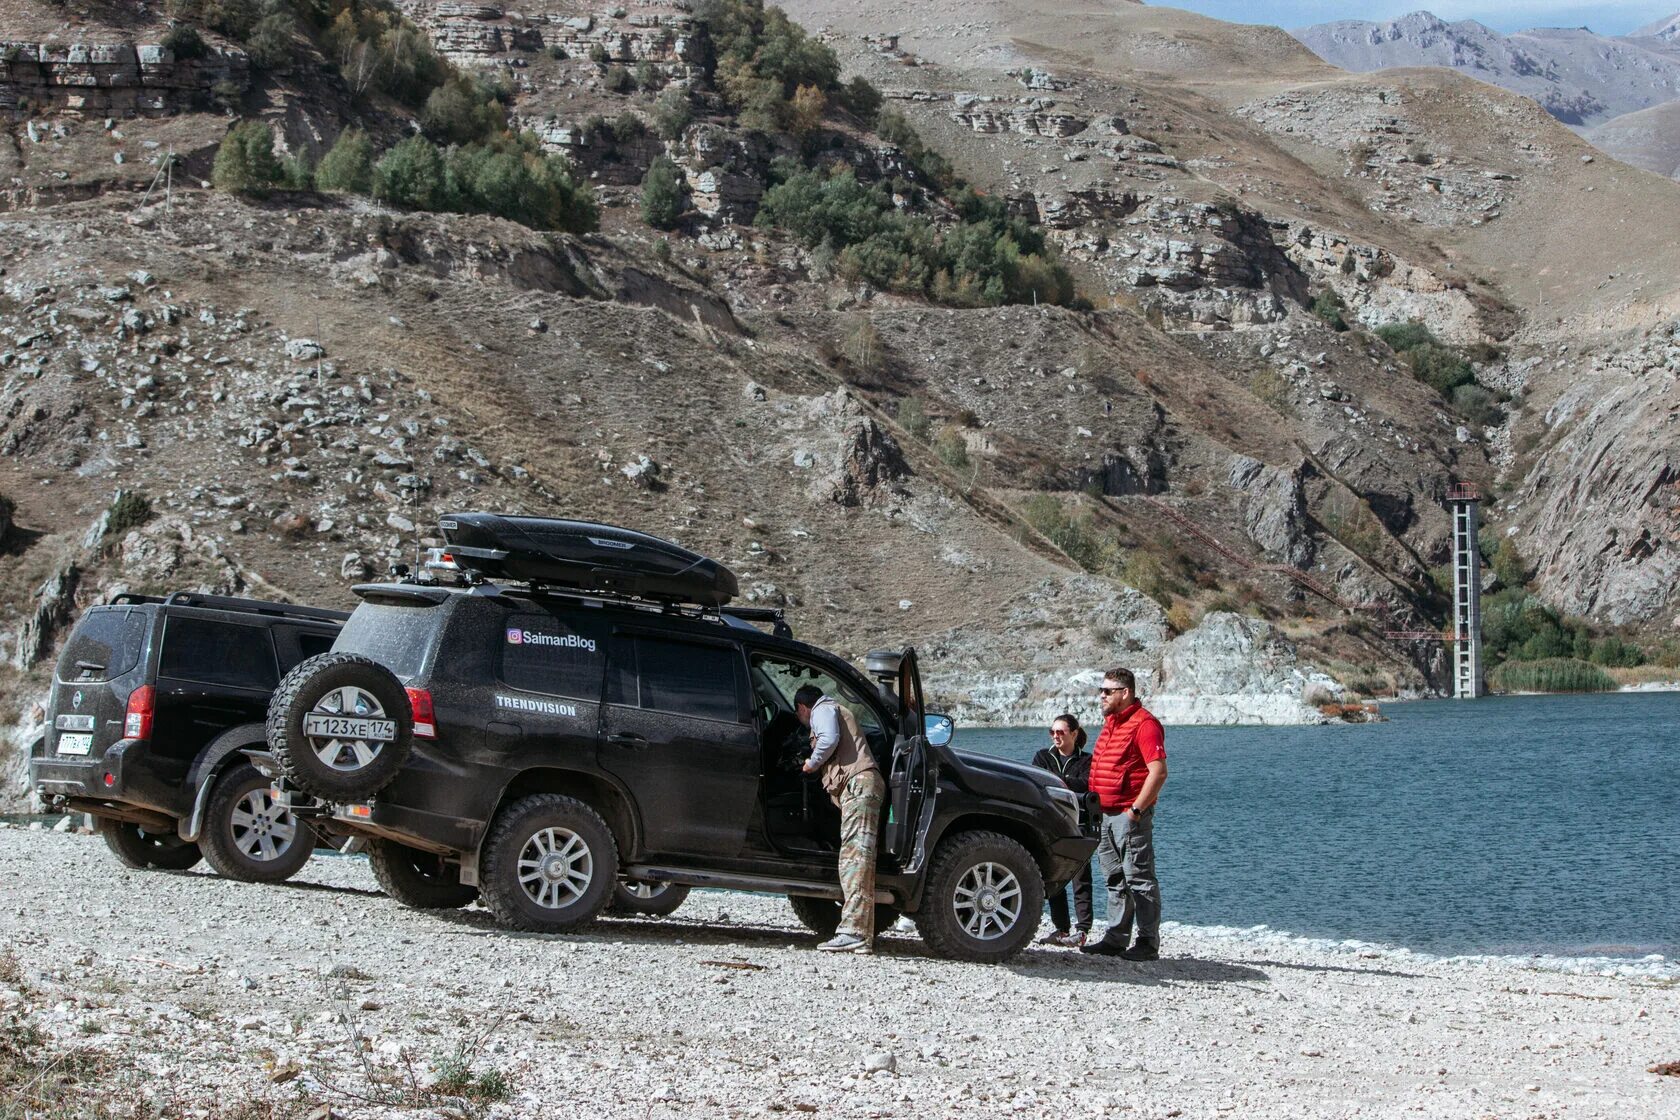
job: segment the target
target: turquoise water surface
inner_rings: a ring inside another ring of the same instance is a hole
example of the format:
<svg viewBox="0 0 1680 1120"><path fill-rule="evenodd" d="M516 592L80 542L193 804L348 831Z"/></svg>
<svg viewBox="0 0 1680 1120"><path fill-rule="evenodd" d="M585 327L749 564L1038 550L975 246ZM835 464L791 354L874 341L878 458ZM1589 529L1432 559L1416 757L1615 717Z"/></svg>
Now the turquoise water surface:
<svg viewBox="0 0 1680 1120"><path fill-rule="evenodd" d="M1170 776L1155 822L1165 919L1198 925L1263 926L1305 937L1361 940L1448 955L1478 954L1680 958L1680 692L1583 696L1506 697L1384 705L1387 724L1291 728L1166 728ZM953 746L1026 761L1048 738L1043 729L959 729Z"/></svg>

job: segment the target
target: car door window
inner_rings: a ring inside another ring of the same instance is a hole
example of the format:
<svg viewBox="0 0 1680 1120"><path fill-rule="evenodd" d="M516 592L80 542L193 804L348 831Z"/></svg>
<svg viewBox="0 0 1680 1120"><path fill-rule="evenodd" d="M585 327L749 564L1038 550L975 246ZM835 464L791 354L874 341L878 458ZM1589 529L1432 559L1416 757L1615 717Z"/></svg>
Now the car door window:
<svg viewBox="0 0 1680 1120"><path fill-rule="evenodd" d="M563 619L552 615L533 613L512 614L506 621L501 646L500 679L512 688L593 702L599 694L602 676L602 653L598 627L592 620Z"/></svg>
<svg viewBox="0 0 1680 1120"><path fill-rule="evenodd" d="M642 636L616 635L613 641L606 683L606 702L700 718L738 722L743 721L741 657L734 647L699 644Z"/></svg>
<svg viewBox="0 0 1680 1120"><path fill-rule="evenodd" d="M754 687L758 700L782 711L793 712L793 696L802 685L812 684L847 707L857 719L861 728L873 745L884 737L882 723L875 710L851 685L822 668L806 663L760 654L752 658Z"/></svg>
<svg viewBox="0 0 1680 1120"><path fill-rule="evenodd" d="M201 618L171 616L167 622L159 672L162 677L243 688L273 690L278 682L278 667L271 637L267 628L216 622Z"/></svg>

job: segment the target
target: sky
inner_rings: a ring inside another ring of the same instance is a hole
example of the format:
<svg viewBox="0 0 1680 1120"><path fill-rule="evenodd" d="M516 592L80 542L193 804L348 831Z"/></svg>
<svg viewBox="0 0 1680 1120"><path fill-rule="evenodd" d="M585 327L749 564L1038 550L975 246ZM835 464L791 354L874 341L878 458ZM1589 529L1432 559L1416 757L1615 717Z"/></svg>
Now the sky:
<svg viewBox="0 0 1680 1120"><path fill-rule="evenodd" d="M1588 27L1603 35L1625 35L1644 25L1680 13L1680 0L1604 0L1597 4L1571 0L1362 0L1356 3L1345 0L1147 0L1160 6L1182 8L1232 22L1275 24L1288 29L1344 19L1383 21L1422 9L1446 20L1472 19L1505 33L1536 27Z"/></svg>

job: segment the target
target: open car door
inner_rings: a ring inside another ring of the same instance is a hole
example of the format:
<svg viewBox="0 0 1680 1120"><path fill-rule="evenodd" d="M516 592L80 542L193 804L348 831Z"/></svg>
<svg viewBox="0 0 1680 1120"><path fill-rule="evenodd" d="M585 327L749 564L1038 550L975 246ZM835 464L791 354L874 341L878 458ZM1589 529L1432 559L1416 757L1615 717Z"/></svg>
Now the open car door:
<svg viewBox="0 0 1680 1120"><path fill-rule="evenodd" d="M925 706L914 648L906 648L901 657L897 675L898 727L888 774L888 809L883 838L887 852L895 858L902 872L909 873L918 870L925 860L925 841L931 820L936 787L936 763L927 738L925 723Z"/></svg>

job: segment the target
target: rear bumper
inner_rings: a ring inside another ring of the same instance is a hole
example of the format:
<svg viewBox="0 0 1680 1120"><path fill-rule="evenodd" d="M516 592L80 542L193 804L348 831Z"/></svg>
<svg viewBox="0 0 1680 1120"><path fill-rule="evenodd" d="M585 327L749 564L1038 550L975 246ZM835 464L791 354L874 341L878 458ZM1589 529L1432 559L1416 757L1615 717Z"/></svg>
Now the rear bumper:
<svg viewBox="0 0 1680 1120"><path fill-rule="evenodd" d="M31 757L29 765L31 783L43 799L58 798L90 799L134 805L174 817L184 816L190 807L180 805L181 791L158 780L148 767L149 744L144 741L125 739L111 745L100 758L83 758L47 754Z"/></svg>
<svg viewBox="0 0 1680 1120"><path fill-rule="evenodd" d="M483 821L432 813L388 802L336 804L331 807L330 815L334 825L347 832L390 840L423 850L454 856L469 856L476 851L485 826Z"/></svg>

